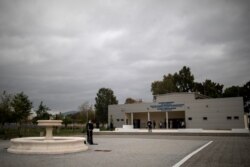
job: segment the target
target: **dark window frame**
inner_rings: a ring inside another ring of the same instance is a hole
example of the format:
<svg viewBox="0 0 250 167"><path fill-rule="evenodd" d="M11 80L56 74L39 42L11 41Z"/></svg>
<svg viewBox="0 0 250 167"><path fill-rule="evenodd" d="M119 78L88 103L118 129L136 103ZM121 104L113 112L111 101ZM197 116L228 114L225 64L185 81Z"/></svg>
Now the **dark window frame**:
<svg viewBox="0 0 250 167"><path fill-rule="evenodd" d="M239 120L239 116L234 116L234 120Z"/></svg>

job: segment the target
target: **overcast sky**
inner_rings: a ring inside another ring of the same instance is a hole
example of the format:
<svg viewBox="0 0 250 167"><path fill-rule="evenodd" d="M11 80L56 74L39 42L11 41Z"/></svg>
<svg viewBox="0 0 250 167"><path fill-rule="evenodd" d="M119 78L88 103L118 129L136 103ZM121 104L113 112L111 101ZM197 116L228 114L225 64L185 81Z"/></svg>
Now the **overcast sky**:
<svg viewBox="0 0 250 167"><path fill-rule="evenodd" d="M151 83L156 80L161 80L164 74L178 72L184 65L190 67L196 82L202 82L207 79L223 84L227 87L234 85L241 86L250 80L250 1L246 0L223 1L199 0L194 1L142 0L78 0L29 0L0 0L0 92L7 91L14 94L23 91L33 103L36 109L41 100L54 111L63 111L76 110L83 102L95 103L96 94L100 88L104 87L112 89L119 102L123 104L127 97L152 102Z"/></svg>

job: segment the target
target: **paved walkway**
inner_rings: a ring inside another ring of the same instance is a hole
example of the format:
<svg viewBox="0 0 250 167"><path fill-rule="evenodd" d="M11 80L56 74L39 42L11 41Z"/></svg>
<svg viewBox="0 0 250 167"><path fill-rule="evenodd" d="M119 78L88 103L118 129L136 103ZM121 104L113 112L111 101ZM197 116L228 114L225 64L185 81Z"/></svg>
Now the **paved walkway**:
<svg viewBox="0 0 250 167"><path fill-rule="evenodd" d="M172 166L175 164L188 154L195 150L209 141L213 140L213 143L196 154L182 165L184 167L216 167L222 166L231 167L250 166L250 137L232 137L224 136L220 137L216 136L180 136L158 135L100 135L96 135L94 139L98 144L89 146L89 150L85 152L61 155L20 155L7 153L5 148L9 147L9 141L0 141L0 167L14 167L18 166L22 167L26 167L30 166L35 167L79 167L126 167L136 166L151 167Z"/></svg>
<svg viewBox="0 0 250 167"><path fill-rule="evenodd" d="M10 142L6 141L0 141L0 157L1 167L31 167L72 167L119 167L161 167L172 166L182 159L183 157L207 142L206 140L176 140L166 139L134 138L124 137L120 136L120 138L114 137L105 137L99 136L94 140L99 144L89 146L89 150L85 152L69 154L59 155L20 155L8 153L6 150Z"/></svg>

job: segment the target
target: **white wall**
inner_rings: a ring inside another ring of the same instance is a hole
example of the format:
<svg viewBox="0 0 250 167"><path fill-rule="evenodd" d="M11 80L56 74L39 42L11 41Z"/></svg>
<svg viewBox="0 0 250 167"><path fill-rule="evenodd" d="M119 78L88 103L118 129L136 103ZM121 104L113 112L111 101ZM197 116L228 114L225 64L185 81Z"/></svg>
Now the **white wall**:
<svg viewBox="0 0 250 167"><path fill-rule="evenodd" d="M225 129L240 128L244 128L244 121L243 114L244 116L243 102L243 98L241 97L238 97L234 98L225 98L209 99L205 99L195 100L194 102L186 104L186 122L187 128L193 128L214 129ZM203 120L203 117L207 117L207 120ZM227 117L231 117L231 120L228 120ZM240 119L235 119L234 117L238 117ZM193 118L190 121L189 118Z"/></svg>
<svg viewBox="0 0 250 167"><path fill-rule="evenodd" d="M193 101L195 100L195 94L193 93L168 93L170 94L161 95L157 95L156 98L156 102L163 102L172 101L180 103L183 103Z"/></svg>
<svg viewBox="0 0 250 167"><path fill-rule="evenodd" d="M205 99L195 99L194 94L190 93L185 93L183 94L179 93L177 94L171 94L167 97L162 96L160 102L169 102L184 103L185 105L176 109L170 112L179 111L185 111L185 115L186 127L189 128L217 129L225 129L240 128L244 128L244 120L243 116L244 114L243 101L243 97L227 98ZM110 122L110 114L113 118L113 122L115 127L122 127L123 124L125 124L125 113L127 113L128 119L131 119L130 112L136 113L134 116L134 120L138 117L137 113L143 113L151 112L152 117L153 113L160 112L155 108L149 107L159 103L138 103L137 104L109 105L109 124ZM143 120L147 118L147 114L143 114ZM203 117L207 117L207 120L203 120ZM228 120L227 117L231 117L231 120ZM188 120L189 116L193 120ZM234 117L238 117L240 119L235 119ZM119 119L119 121L116 120ZM123 119L123 121L120 120Z"/></svg>

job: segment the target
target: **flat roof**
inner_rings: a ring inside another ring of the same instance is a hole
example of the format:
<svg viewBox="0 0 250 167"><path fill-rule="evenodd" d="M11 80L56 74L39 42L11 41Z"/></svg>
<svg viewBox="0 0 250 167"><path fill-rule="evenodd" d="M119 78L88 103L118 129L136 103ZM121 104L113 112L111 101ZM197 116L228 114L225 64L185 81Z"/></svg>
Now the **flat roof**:
<svg viewBox="0 0 250 167"><path fill-rule="evenodd" d="M163 94L152 95L155 96L164 96L178 94L194 94L195 95L195 99L206 99L211 97L204 95L203 95L197 92L173 92L169 93Z"/></svg>

